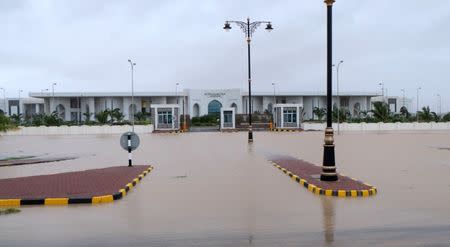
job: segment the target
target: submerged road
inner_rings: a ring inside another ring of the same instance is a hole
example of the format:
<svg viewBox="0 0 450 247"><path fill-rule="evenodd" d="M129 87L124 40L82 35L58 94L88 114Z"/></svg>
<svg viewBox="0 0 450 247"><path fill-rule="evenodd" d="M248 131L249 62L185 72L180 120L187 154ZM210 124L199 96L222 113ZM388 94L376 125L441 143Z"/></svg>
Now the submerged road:
<svg viewBox="0 0 450 247"><path fill-rule="evenodd" d="M315 163L321 162L323 135L319 132L287 133L255 132L255 143L249 146L246 141L246 132L226 133L149 134L141 136L141 146L134 154L135 164L152 165L156 168L123 199L109 204L96 205L42 206L22 207L19 214L0 216L0 246L264 246L447 246L450 241L450 181L450 152L436 147L450 147L450 132L407 134L348 133L336 137L337 164L339 171L377 186L379 194L369 198L330 198L317 196L307 191L271 165L266 159L267 155L280 154L290 155ZM80 158L76 160L11 167L0 167L0 178L8 178L73 171L127 164L127 154L119 146L119 136L41 136L19 137L0 137L0 151L7 153L51 153L59 156L72 155Z"/></svg>

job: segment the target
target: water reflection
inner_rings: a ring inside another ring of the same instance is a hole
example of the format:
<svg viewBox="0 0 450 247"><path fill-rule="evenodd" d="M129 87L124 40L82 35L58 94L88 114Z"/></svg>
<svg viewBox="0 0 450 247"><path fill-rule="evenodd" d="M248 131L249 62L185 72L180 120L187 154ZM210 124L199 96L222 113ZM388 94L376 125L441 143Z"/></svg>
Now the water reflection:
<svg viewBox="0 0 450 247"><path fill-rule="evenodd" d="M321 201L323 217L323 218L324 239L328 246L329 246L334 242L335 220L335 198L323 196L321 196Z"/></svg>

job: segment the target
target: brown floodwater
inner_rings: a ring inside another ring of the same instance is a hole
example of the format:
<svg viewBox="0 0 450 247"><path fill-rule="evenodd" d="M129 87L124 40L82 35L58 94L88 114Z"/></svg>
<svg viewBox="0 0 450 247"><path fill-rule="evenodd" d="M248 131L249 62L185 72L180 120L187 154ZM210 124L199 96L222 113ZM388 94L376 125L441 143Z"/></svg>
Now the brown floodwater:
<svg viewBox="0 0 450 247"><path fill-rule="evenodd" d="M286 154L320 165L322 157L323 132L284 133L256 132L254 144L248 145L246 132L226 133L140 134L141 145L134 153L134 164L152 164L155 168L127 197L113 203L98 205L40 206L21 207L22 213L0 216L0 246L294 246L450 246L450 150L450 132L369 133L349 132L336 136L336 158L338 170L346 175L360 179L376 186L380 192L371 198L330 198L312 194L267 162L266 157L275 154ZM113 166L127 165L127 154L119 145L119 135L80 136L0 136L0 152L2 157L26 155L77 156L76 160L0 168L0 178L6 178L74 171Z"/></svg>

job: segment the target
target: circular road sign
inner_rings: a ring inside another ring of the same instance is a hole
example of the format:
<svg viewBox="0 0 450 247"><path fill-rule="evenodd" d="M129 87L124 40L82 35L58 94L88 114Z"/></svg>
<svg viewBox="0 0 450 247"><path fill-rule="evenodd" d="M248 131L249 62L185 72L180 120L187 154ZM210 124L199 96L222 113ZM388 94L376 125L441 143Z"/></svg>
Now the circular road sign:
<svg viewBox="0 0 450 247"><path fill-rule="evenodd" d="M126 132L121 136L120 140L120 144L122 148L128 151L128 139L130 135L131 147L131 151L134 151L139 146L140 142L140 140L137 134L133 132Z"/></svg>

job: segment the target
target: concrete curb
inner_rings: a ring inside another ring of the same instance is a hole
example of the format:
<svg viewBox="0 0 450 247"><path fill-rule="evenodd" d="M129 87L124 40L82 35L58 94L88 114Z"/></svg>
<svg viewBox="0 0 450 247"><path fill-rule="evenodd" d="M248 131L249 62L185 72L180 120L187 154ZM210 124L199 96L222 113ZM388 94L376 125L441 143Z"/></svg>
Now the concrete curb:
<svg viewBox="0 0 450 247"><path fill-rule="evenodd" d="M121 189L116 193L111 195L104 195L92 197L80 198L52 198L30 199L0 199L0 207L11 206L16 207L26 205L56 205L79 204L90 204L107 203L115 201L113 200L118 200L122 198L145 176L153 170L153 166L151 166L129 183L125 185L125 188Z"/></svg>
<svg viewBox="0 0 450 247"><path fill-rule="evenodd" d="M274 166L290 177L309 191L317 195L333 196L338 197L366 197L376 195L377 191L376 187L350 177L349 178L355 181L360 182L372 188L368 190L327 190L319 187L315 185L296 175L272 161L268 161ZM339 175L344 176L343 173Z"/></svg>
<svg viewBox="0 0 450 247"><path fill-rule="evenodd" d="M156 130L151 133L153 134L176 134L188 132L184 130Z"/></svg>

